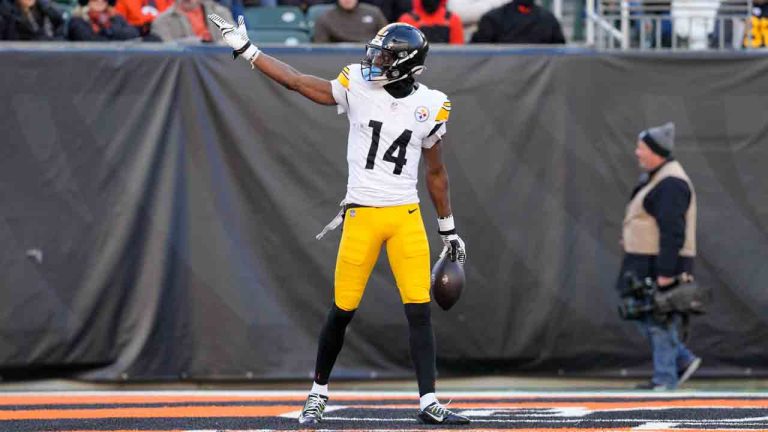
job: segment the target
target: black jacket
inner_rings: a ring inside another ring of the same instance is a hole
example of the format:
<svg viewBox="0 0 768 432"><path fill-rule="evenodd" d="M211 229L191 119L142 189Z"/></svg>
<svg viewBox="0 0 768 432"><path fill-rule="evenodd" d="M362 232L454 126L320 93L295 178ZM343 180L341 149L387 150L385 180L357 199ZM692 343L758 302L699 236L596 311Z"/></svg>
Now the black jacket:
<svg viewBox="0 0 768 432"><path fill-rule="evenodd" d="M101 28L97 33L93 28L90 22L86 18L80 17L73 17L69 23L69 39L75 41L99 41L126 40L140 37L140 33L138 29L128 24L126 20L120 15L116 15L110 18L110 28Z"/></svg>
<svg viewBox="0 0 768 432"><path fill-rule="evenodd" d="M536 44L564 44L565 40L560 24L552 13L534 4L528 6L514 1L487 12L480 20L477 31L473 34L471 42L476 43Z"/></svg>
<svg viewBox="0 0 768 432"><path fill-rule="evenodd" d="M31 10L32 20L25 16L15 2L5 2L0 12L5 25L4 33L0 39L11 40L34 40L38 41L53 40L63 40L65 36L65 20L63 14L57 10L46 0L38 0Z"/></svg>

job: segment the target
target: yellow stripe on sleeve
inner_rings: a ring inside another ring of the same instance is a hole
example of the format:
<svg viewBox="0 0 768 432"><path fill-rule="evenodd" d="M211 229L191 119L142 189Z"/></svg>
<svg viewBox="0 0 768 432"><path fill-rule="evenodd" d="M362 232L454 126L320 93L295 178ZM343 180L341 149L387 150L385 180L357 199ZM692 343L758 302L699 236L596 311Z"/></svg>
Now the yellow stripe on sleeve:
<svg viewBox="0 0 768 432"><path fill-rule="evenodd" d="M348 73L344 72L349 70L346 68L338 75L337 79L342 86L346 89L348 90L349 88L349 80Z"/></svg>
<svg viewBox="0 0 768 432"><path fill-rule="evenodd" d="M450 108L446 109L445 107L442 107L439 111L436 117L435 121L438 122L444 122L448 120L449 118L450 112Z"/></svg>

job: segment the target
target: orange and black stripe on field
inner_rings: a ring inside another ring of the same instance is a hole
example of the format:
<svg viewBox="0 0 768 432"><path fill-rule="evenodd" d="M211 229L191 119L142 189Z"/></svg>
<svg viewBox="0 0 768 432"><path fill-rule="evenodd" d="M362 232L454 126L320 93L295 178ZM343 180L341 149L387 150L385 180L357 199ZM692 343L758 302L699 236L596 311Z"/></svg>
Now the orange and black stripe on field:
<svg viewBox="0 0 768 432"><path fill-rule="evenodd" d="M56 431L223 431L300 430L296 417L306 394L295 392L202 392L65 392L0 394L0 432ZM768 394L756 393L584 393L479 393L443 394L445 400L451 399L450 408L472 419L471 430L566 431L628 431L637 430L706 431L729 430L768 431ZM332 395L320 430L441 430L433 426L422 425L416 420L417 399L408 393L341 392Z"/></svg>

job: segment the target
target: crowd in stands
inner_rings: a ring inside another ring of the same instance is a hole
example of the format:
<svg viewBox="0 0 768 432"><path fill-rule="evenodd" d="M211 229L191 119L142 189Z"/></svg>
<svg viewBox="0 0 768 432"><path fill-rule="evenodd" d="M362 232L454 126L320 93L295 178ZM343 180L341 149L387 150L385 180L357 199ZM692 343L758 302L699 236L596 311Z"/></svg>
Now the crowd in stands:
<svg viewBox="0 0 768 432"><path fill-rule="evenodd" d="M420 28L431 43L461 44L473 42L488 43L561 44L565 42L559 22L549 11L536 5L530 0L225 0L224 0L0 0L0 40L45 41L67 40L78 41L175 41L185 43L222 43L220 34L206 17L210 13L215 13L232 22L238 15L243 15L255 41L289 43L292 36L296 43L311 41L318 43L367 42L388 22L405 22Z"/></svg>
<svg viewBox="0 0 768 432"><path fill-rule="evenodd" d="M405 22L420 28L431 43L459 44L472 43L499 44L564 44L566 40L559 21L549 10L536 4L536 0L0 0L0 40L27 41L175 41L183 43L222 43L220 34L206 18L209 13L215 13L230 21L243 14L252 38L259 43L355 43L369 41L379 29L389 22ZM718 48L721 44L734 49L768 47L768 0L753 0L751 20L728 10L718 11L716 15L735 18L715 21L713 28L700 35L693 28L678 41L678 45ZM672 48L672 20L669 12L659 12L661 19L644 21L646 40L639 43L644 46ZM638 40L639 25L633 20L632 32ZM664 3L670 5L669 0L657 0L655 4ZM678 33L686 26L678 25Z"/></svg>
<svg viewBox="0 0 768 432"><path fill-rule="evenodd" d="M356 0L338 0L337 6L330 9L318 17L315 23L313 40L318 43L355 42L370 40L377 31L389 22L378 7L368 4L361 4Z"/></svg>
<svg viewBox="0 0 768 432"><path fill-rule="evenodd" d="M140 36L139 29L129 24L127 20L114 9L115 0L79 0L79 7L74 10L69 21L68 38L74 41L102 41L135 39Z"/></svg>

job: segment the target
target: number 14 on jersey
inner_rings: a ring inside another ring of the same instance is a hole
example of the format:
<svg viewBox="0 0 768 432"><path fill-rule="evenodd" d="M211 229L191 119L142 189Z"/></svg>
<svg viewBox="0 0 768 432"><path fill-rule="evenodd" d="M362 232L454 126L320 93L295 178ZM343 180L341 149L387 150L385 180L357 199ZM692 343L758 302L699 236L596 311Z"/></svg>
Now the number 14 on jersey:
<svg viewBox="0 0 768 432"><path fill-rule="evenodd" d="M407 162L406 155L407 146L411 139L412 131L406 128L387 150L383 156L383 160L394 164L393 174L398 175L402 173L403 168ZM369 125L372 129L372 139L368 154L365 169L374 169L375 160L378 150L381 131L383 123L375 120L370 120Z"/></svg>

